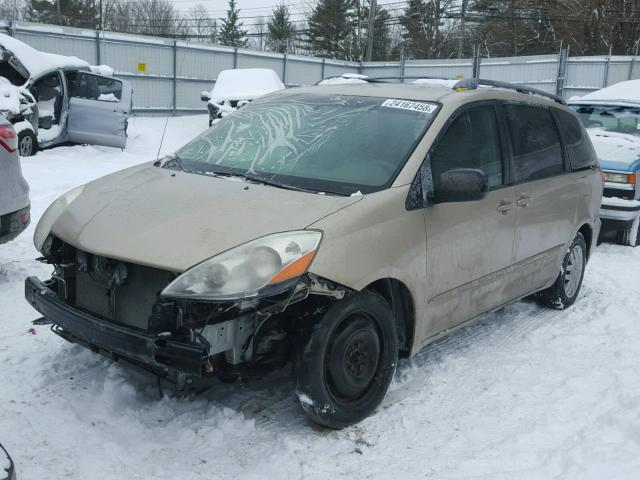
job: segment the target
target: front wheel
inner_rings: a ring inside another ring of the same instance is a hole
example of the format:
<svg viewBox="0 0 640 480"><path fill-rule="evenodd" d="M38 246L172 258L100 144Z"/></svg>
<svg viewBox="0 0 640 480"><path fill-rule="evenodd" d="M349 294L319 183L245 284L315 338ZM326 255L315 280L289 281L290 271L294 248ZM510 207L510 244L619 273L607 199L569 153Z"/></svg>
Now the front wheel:
<svg viewBox="0 0 640 480"><path fill-rule="evenodd" d="M338 429L351 425L371 415L381 402L394 375L399 352L399 344L395 321L388 303L380 296L372 292L361 292L349 296L331 306L317 323L308 338L299 347L294 362L294 376L297 397L305 413L315 422L326 427Z"/></svg>
<svg viewBox="0 0 640 480"><path fill-rule="evenodd" d="M37 139L34 133L30 130L24 130L19 133L18 138L18 152L21 157L26 157L34 155L37 151L38 144Z"/></svg>
<svg viewBox="0 0 640 480"><path fill-rule="evenodd" d="M582 283L586 264L587 252L586 243L582 234L578 233L571 244L563 260L561 270L554 284L550 287L537 295L538 300L542 305L547 307L561 310L570 307L577 299Z"/></svg>

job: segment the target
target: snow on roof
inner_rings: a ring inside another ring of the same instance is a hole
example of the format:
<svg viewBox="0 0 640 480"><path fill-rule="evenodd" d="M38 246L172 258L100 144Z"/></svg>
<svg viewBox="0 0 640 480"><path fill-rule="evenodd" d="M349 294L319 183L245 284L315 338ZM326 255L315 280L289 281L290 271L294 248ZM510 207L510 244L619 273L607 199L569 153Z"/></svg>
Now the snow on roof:
<svg viewBox="0 0 640 480"><path fill-rule="evenodd" d="M458 79L431 79L426 78L422 79L416 79L410 83L418 84L435 85L444 86L449 88L453 88L459 81Z"/></svg>
<svg viewBox="0 0 640 480"><path fill-rule="evenodd" d="M5 34L0 34L0 45L12 53L22 64L28 71L31 77L37 76L42 73L59 68L65 67L84 68L89 67L88 63L74 56L66 56L38 51L29 45L12 37Z"/></svg>
<svg viewBox="0 0 640 480"><path fill-rule="evenodd" d="M369 83L365 80L369 78L365 75L351 73L344 73L343 75L327 78L319 82L318 85L328 85L351 84L360 84Z"/></svg>
<svg viewBox="0 0 640 480"><path fill-rule="evenodd" d="M630 80L615 84L588 94L578 98L572 98L571 102L582 103L590 101L596 101L600 102L605 101L622 101L640 103L640 80Z"/></svg>
<svg viewBox="0 0 640 480"><path fill-rule="evenodd" d="M275 71L268 69L254 68L256 69L243 69L225 70L219 73L215 84L211 92L211 102L218 103L225 101L240 100L253 100L258 97L272 92L285 89L284 85Z"/></svg>

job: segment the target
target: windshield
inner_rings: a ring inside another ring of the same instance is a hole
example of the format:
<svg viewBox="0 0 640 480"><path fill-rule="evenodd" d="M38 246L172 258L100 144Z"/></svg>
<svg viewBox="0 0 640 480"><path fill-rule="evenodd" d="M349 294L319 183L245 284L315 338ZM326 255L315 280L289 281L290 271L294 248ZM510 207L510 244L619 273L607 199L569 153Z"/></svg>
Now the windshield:
<svg viewBox="0 0 640 480"><path fill-rule="evenodd" d="M180 168L190 172L216 174L238 174L287 186L343 195L374 192L387 187L393 180L436 115L438 106L434 103L370 97L298 94L280 98L276 97L260 99L224 118L201 135L176 152Z"/></svg>
<svg viewBox="0 0 640 480"><path fill-rule="evenodd" d="M574 107L586 129L602 129L608 132L630 134L640 136L640 108L635 107L601 106L578 106Z"/></svg>

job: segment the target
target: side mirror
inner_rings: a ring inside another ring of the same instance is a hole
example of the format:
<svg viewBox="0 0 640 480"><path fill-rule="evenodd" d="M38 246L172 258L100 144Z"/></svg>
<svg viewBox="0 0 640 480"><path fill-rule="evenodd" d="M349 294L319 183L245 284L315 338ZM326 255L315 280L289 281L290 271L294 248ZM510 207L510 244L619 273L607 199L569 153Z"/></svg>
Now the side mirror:
<svg viewBox="0 0 640 480"><path fill-rule="evenodd" d="M432 203L440 203L463 202L475 201L483 199L486 195L488 191L488 180L487 176L482 170L461 168L449 170L441 174L435 183Z"/></svg>
<svg viewBox="0 0 640 480"><path fill-rule="evenodd" d="M211 98L210 93L206 91L201 91L200 96L201 101L208 102Z"/></svg>

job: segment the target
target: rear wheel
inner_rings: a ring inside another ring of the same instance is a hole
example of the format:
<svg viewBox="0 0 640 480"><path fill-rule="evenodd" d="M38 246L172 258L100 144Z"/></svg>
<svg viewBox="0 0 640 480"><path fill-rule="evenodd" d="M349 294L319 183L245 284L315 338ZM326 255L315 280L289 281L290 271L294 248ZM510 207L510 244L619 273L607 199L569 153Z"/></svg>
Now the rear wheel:
<svg viewBox="0 0 640 480"><path fill-rule="evenodd" d="M556 309L564 309L570 307L577 299L582 283L586 262L587 254L586 243L582 234L578 233L569 248L563 260L561 270L554 284L550 287L537 295L539 302L544 306Z"/></svg>
<svg viewBox="0 0 640 480"><path fill-rule="evenodd" d="M34 155L37 151L38 144L37 143L37 139L34 133L30 130L24 130L19 133L18 138L18 146L19 156L26 157Z"/></svg>
<svg viewBox="0 0 640 480"><path fill-rule="evenodd" d="M372 414L384 397L394 374L398 358L399 346L395 320L388 304L380 295L369 292L362 292L350 296L336 303L329 308L300 347L294 363L294 376L297 396L304 411L316 423L331 428L342 428L353 424Z"/></svg>

